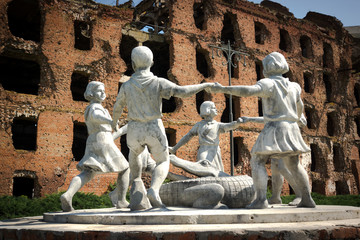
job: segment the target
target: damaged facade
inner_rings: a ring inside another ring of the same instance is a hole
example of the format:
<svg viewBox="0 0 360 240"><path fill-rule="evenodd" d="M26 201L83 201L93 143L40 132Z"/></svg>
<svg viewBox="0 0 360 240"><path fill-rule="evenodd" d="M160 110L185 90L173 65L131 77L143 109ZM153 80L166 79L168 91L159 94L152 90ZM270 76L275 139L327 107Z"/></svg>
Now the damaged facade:
<svg viewBox="0 0 360 240"><path fill-rule="evenodd" d="M25 195L37 197L58 191L66 190L72 178L77 175L76 164L82 157L87 136L83 113L87 104L82 95L88 81L95 80L105 82L107 97L104 106L111 112L118 90L132 73L130 57L131 49L142 44L153 50L155 63L151 71L180 85L197 84L203 82L217 82L228 86L228 69L222 65L225 57L213 57L210 46L230 42L235 49L241 49L249 54L246 60L247 65L231 69L233 85L255 84L262 76L261 60L272 51L279 51L287 58L290 68L287 77L301 85L308 125L303 130L304 139L311 147L311 153L302 156L302 161L309 173L312 191L328 195L343 194L359 194L360 166L359 154L360 136L360 80L351 60L353 39L336 18L312 12L303 19L297 19L285 7L267 0L260 5L241 0L184 0L180 1L146 0L133 9L126 6L113 7L97 4L89 0L5 0L0 2L0 73L0 146L2 157L0 164L0 195ZM216 120L225 122L229 121L229 96L200 92L195 96L183 99L172 98L163 103L163 119L170 145L174 145L201 119L198 113L200 104L206 100L215 101L219 115ZM250 150L262 128L261 124L249 123L234 132L235 174L250 174ZM235 119L242 116L261 116L261 102L255 97L245 98L233 97L233 114ZM82 191L103 194L107 189L108 185L116 180L116 174L100 175L83 187ZM195 138L176 152L180 158L195 160L199 141ZM220 139L225 171L230 172L230 153L229 134L223 134ZM125 156L128 152L124 136L117 142ZM183 173L180 169L171 166L171 172ZM285 193L290 191L286 183ZM121 122L125 124L125 114ZM141 31L145 27L147 32Z"/></svg>

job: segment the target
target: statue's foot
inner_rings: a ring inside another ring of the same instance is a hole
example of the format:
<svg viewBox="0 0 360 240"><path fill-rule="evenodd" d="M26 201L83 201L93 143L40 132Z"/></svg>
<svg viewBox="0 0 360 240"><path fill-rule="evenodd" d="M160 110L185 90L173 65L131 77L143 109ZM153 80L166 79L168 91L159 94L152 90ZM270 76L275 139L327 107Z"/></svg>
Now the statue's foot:
<svg viewBox="0 0 360 240"><path fill-rule="evenodd" d="M248 209L263 209L268 208L268 201L266 200L263 201L259 200L255 199L257 200L255 200L250 204L247 206L245 207Z"/></svg>
<svg viewBox="0 0 360 240"><path fill-rule="evenodd" d="M61 195L60 199L61 203L61 207L64 212L67 212L74 211L74 208L72 206L72 199L65 194L67 193L65 193Z"/></svg>
<svg viewBox="0 0 360 240"><path fill-rule="evenodd" d="M296 206L299 207L314 208L316 207L316 205L312 198L311 197L307 199L302 198L302 199L298 205Z"/></svg>
<svg viewBox="0 0 360 240"><path fill-rule="evenodd" d="M160 197L158 193L156 193L154 189L150 188L147 192L147 196L152 206L152 207L157 208L164 208L166 207L162 202Z"/></svg>
<svg viewBox="0 0 360 240"><path fill-rule="evenodd" d="M272 197L268 199L268 203L271 204L282 204L282 202L281 198L275 197L272 196Z"/></svg>
<svg viewBox="0 0 360 240"><path fill-rule="evenodd" d="M290 206L298 206L298 205L301 201L302 200L301 197L296 197L294 200L287 204Z"/></svg>
<svg viewBox="0 0 360 240"><path fill-rule="evenodd" d="M130 204L128 201L124 200L120 201L119 200L116 204L116 208L119 209L124 208L128 208Z"/></svg>
<svg viewBox="0 0 360 240"><path fill-rule="evenodd" d="M111 192L110 191L109 196L113 206L115 206L113 207L117 206L118 198L117 190L116 192L115 190Z"/></svg>
<svg viewBox="0 0 360 240"><path fill-rule="evenodd" d="M227 205L220 203L216 205L213 209L229 209Z"/></svg>

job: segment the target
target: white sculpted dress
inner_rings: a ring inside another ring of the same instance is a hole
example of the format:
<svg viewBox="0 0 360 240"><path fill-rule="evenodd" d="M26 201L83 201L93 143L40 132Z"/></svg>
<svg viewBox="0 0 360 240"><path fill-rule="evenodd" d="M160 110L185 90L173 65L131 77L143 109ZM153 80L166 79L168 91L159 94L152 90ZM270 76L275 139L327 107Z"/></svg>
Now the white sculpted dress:
<svg viewBox="0 0 360 240"><path fill-rule="evenodd" d="M101 173L114 172L120 172L128 168L128 162L115 144L113 140L112 133L112 128L110 124L98 124L99 120L96 115L94 111L99 111L103 113L107 118L111 118L109 112L98 103L92 103L86 108L85 113L85 121L88 131L89 135L86 142L86 146L85 153L83 157L78 164L77 167L78 171L88 170Z"/></svg>

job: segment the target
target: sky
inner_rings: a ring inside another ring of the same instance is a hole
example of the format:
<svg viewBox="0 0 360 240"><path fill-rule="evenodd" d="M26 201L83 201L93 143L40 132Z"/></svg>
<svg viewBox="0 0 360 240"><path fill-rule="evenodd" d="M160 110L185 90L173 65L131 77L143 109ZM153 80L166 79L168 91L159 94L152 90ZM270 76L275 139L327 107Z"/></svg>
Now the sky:
<svg viewBox="0 0 360 240"><path fill-rule="evenodd" d="M344 26L360 26L360 19L359 15L360 7L360 0L271 0L277 2L286 7L293 13L296 18L304 18L307 12L312 11L332 16L334 16L343 23ZM115 5L116 0L94 0L94 1L105 4L111 5ZM248 0L255 3L259 3L263 0ZM134 0L134 4L137 5L141 0ZM128 0L121 0L118 2L123 3Z"/></svg>

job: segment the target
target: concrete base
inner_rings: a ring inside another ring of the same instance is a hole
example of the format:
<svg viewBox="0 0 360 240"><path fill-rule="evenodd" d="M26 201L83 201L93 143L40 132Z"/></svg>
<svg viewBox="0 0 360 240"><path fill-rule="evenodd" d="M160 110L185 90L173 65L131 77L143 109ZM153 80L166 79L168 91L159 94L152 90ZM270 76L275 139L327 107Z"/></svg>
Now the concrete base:
<svg viewBox="0 0 360 240"><path fill-rule="evenodd" d="M298 208L293 206L283 205L273 205L267 209L215 209L217 210L171 207L164 209L153 209L141 211L129 211L129 209L118 209L114 208L104 209L99 209L79 210L72 212L68 212L44 213L44 221L48 222L67 223L95 224L114 225L141 225L186 224L226 224L249 223L279 223L302 222L337 220L353 219L360 218L360 208L348 206L318 206L315 208Z"/></svg>
<svg viewBox="0 0 360 240"><path fill-rule="evenodd" d="M267 239L360 239L360 223L359 208L344 206L318 206L314 209L296 208L283 205L274 205L273 208L262 210L249 210L241 209L219 210L182 209L182 211L145 211L134 213L127 212L123 210L109 209L79 210L71 214L84 217L88 214L90 219L95 219L92 214L102 212L109 223L120 220L111 220L111 216L123 215L136 214L140 215L165 216L166 222L172 219L168 216L173 215L175 219L185 219L186 214L188 219L193 216L191 223L175 224L164 222L158 225L144 223L140 224L130 224L131 217L128 217L126 225L108 225L96 223L90 224L77 223L79 224L64 223L66 213L46 213L44 218L61 219L62 223L52 222L45 222L42 217L32 217L0 221L0 239L88 239L149 239L153 240L160 239L166 240L179 239ZM217 223L205 224L200 222L210 222L224 222L223 217L235 222L231 224L221 224ZM141 216L141 219L151 220L151 218Z"/></svg>

